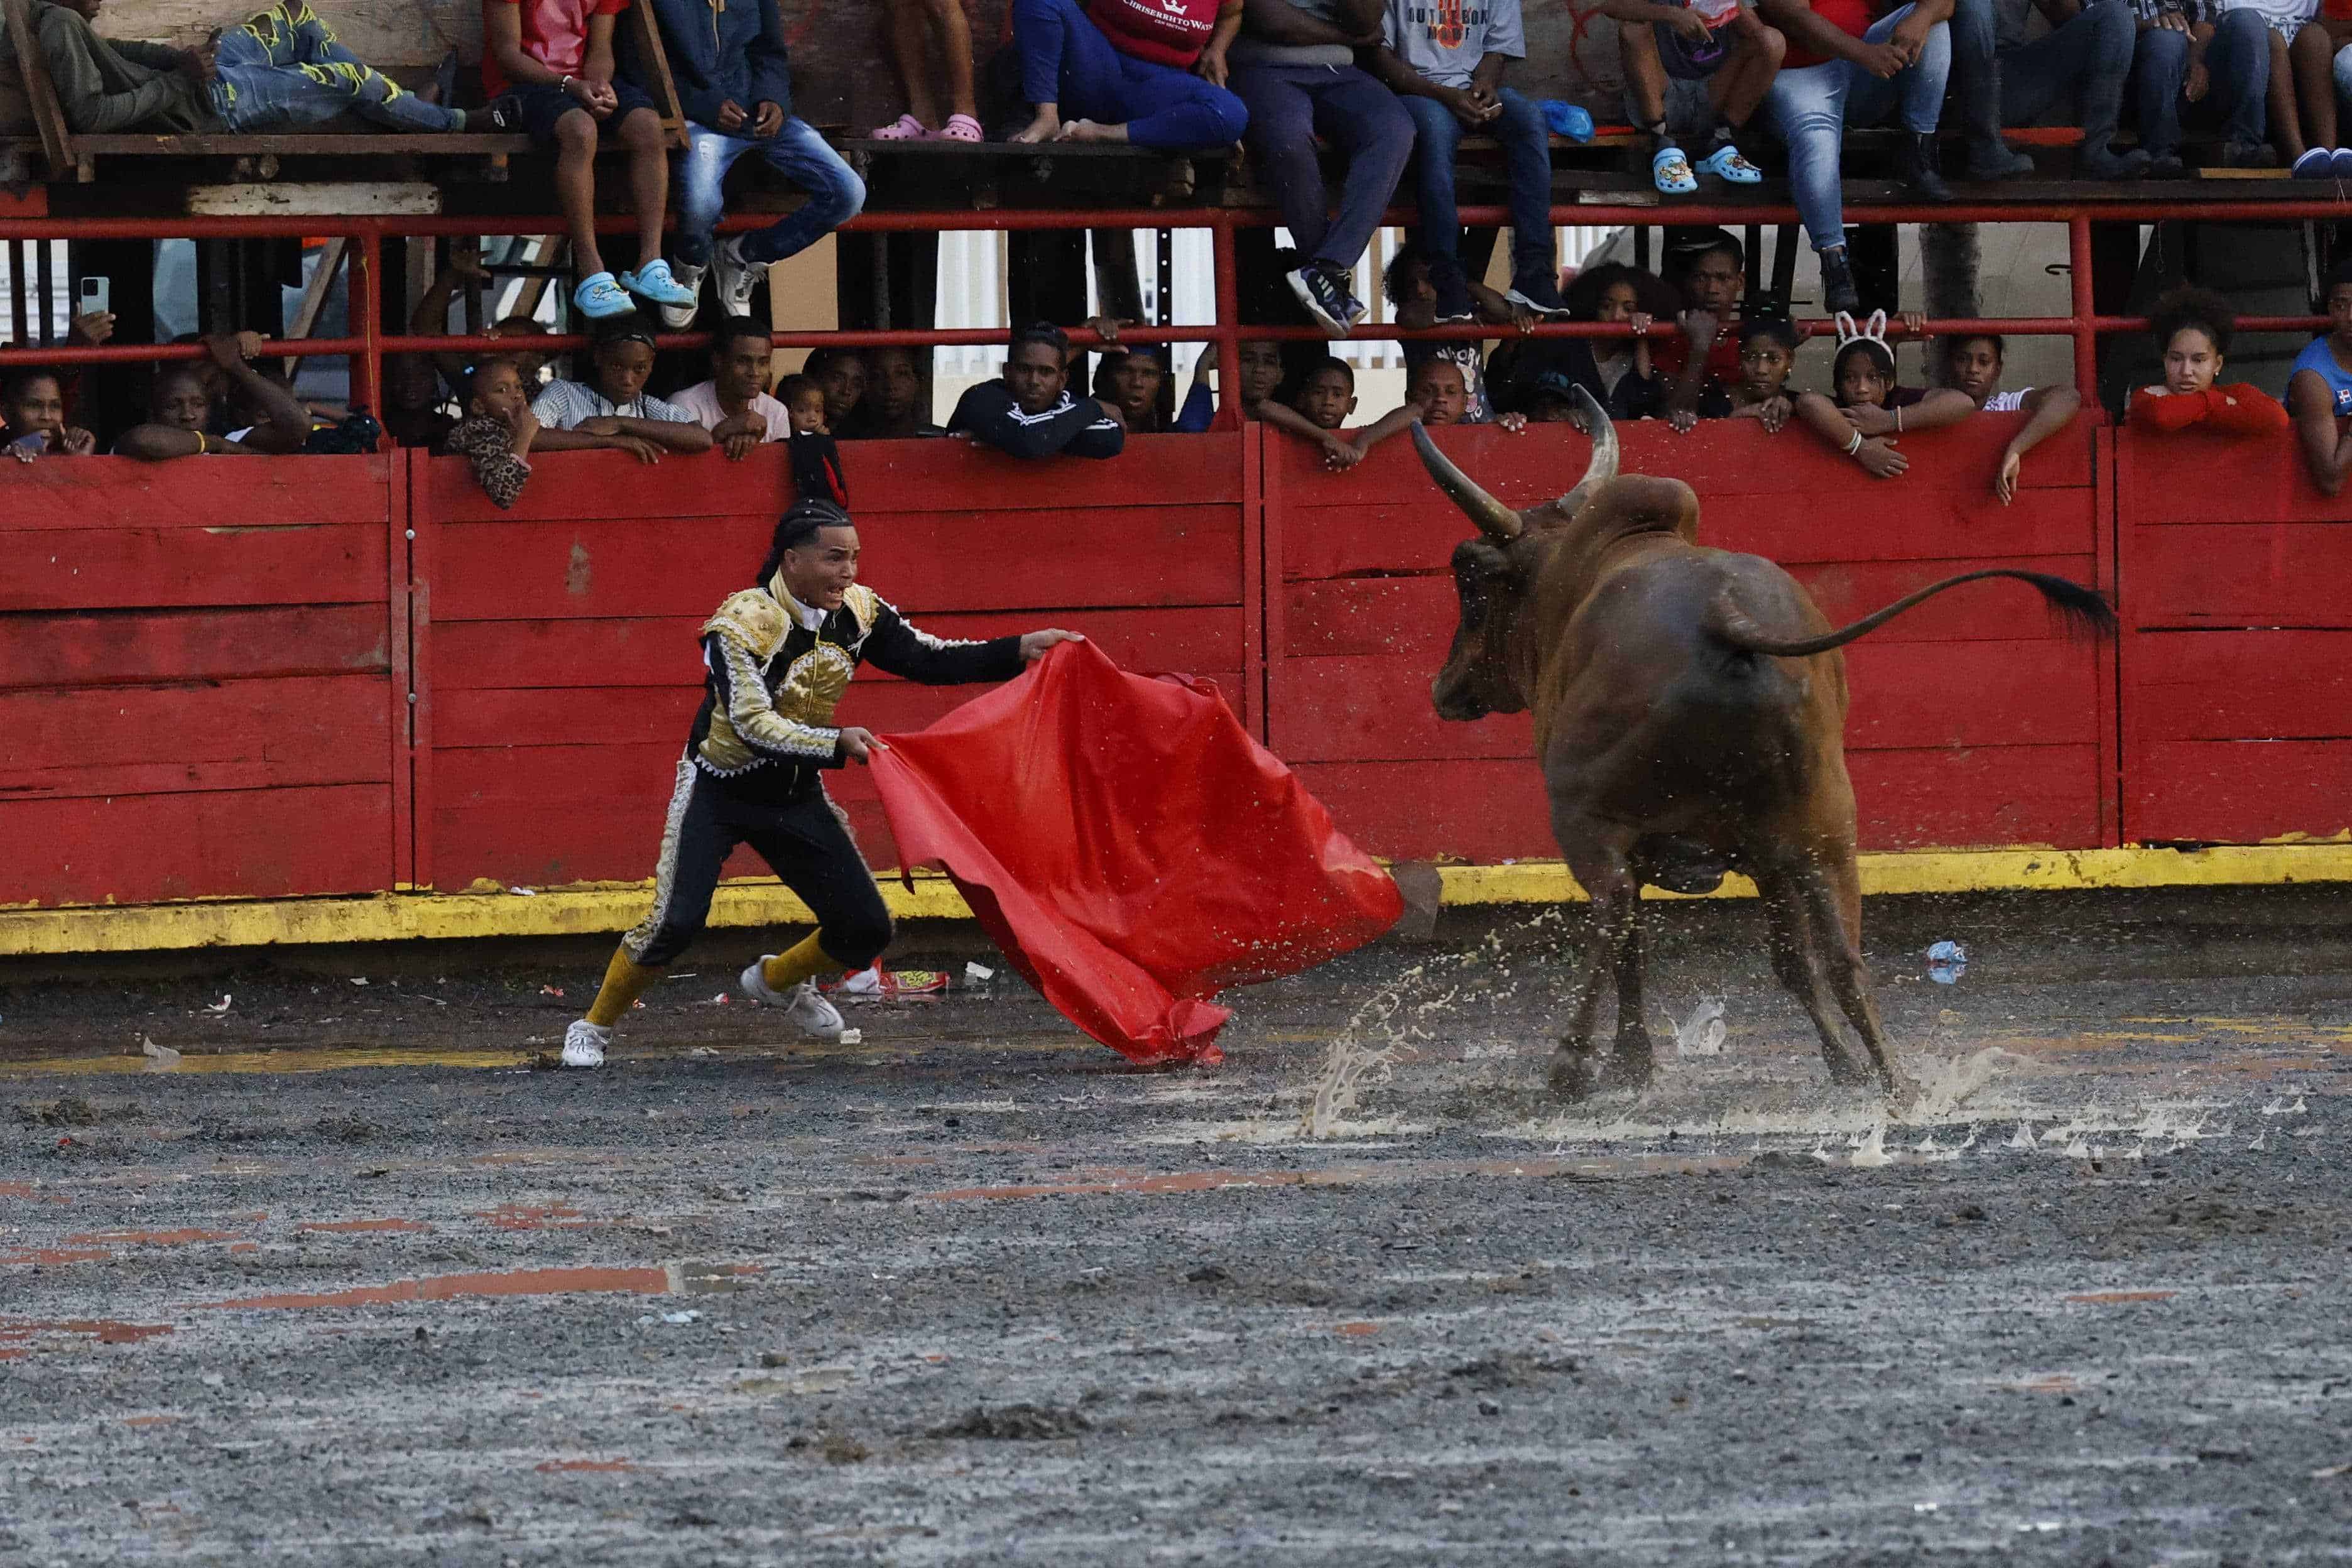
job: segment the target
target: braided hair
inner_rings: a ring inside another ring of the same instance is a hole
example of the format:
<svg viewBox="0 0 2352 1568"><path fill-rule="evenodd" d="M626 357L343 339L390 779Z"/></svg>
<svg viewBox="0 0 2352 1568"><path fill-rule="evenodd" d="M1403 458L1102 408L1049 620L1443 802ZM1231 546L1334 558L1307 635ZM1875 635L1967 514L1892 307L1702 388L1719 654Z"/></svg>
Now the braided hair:
<svg viewBox="0 0 2352 1568"><path fill-rule="evenodd" d="M784 552L807 545L823 528L854 526L847 510L829 499L811 497L797 500L781 517L772 535L771 548L755 578L754 586L766 586L780 568Z"/></svg>

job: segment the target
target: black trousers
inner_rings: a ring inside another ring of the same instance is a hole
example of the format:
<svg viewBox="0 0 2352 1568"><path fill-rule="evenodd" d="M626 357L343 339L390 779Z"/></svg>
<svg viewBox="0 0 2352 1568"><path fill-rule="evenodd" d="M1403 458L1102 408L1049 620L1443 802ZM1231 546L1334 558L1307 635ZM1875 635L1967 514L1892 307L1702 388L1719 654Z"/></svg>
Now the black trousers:
<svg viewBox="0 0 2352 1568"><path fill-rule="evenodd" d="M682 759L659 852L654 908L622 941L633 960L643 966L665 966L679 956L703 929L722 867L738 844L749 844L817 917L819 943L825 954L849 969L864 968L880 955L892 937L892 923L874 879L837 811L820 787L779 804L747 800L688 758Z"/></svg>

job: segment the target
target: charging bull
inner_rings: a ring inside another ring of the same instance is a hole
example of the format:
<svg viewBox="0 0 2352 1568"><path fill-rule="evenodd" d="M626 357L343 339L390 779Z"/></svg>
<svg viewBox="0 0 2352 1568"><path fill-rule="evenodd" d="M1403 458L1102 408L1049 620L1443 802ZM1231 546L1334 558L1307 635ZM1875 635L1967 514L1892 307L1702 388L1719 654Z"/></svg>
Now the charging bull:
<svg viewBox="0 0 2352 1568"><path fill-rule="evenodd" d="M1679 479L1619 473L1618 442L1605 413L1580 389L1585 426L1596 434L1589 471L1570 493L1521 512L1501 504L1443 456L1417 423L1412 437L1430 476L1480 531L1453 552L1461 622L1431 694L1439 716L1454 721L1531 710L1556 839L1591 903L1574 1011L1549 1072L1554 1093L1575 1101L1603 1087L1646 1087L1654 1072L1653 1045L1643 1025L1642 884L1703 893L1735 870L1754 879L1768 921L1775 970L1816 1027L1832 1080L1851 1085L1875 1076L1891 1096L1908 1090L1886 1042L1861 957L1855 805L1843 752L1848 695L1841 647L1934 595L1964 583L2002 576L2029 584L2083 636L2112 635L2115 615L2096 592L2060 577L2009 569L1969 572L1931 584L1842 628L1832 628L1802 587L1774 562L1696 544L1697 496ZM1617 997L1615 1045L1605 1059L1594 1042L1602 987L1613 973ZM1859 1035L1871 1066L1857 1064L1840 1033L1839 1012Z"/></svg>

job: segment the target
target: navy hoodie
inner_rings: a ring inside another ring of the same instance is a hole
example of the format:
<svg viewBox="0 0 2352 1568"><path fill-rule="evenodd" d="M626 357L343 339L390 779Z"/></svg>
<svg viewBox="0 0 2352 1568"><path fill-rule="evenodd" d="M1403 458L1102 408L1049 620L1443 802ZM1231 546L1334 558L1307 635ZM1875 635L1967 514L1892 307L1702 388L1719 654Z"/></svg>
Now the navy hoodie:
<svg viewBox="0 0 2352 1568"><path fill-rule="evenodd" d="M730 99L751 116L761 102L774 101L789 117L793 110L789 66L776 0L640 0L652 7L682 108L688 118L708 128L718 130L720 105ZM643 88L650 73L633 57L628 74ZM749 135L748 124L739 134Z"/></svg>

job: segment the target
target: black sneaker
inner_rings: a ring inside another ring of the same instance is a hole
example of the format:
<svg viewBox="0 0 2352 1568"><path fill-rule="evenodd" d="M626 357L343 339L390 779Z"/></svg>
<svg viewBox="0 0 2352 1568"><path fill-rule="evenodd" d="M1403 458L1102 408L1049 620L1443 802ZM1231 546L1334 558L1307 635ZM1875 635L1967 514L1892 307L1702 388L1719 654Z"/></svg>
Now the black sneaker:
<svg viewBox="0 0 2352 1568"><path fill-rule="evenodd" d="M1295 296L1326 335L1335 339L1346 338L1354 321L1364 313L1364 307L1354 299L1341 277L1311 263L1288 275L1287 281Z"/></svg>
<svg viewBox="0 0 2352 1568"><path fill-rule="evenodd" d="M2221 153L2221 166L2226 168L2269 168L2277 166L2278 155L2266 142L2231 142L2226 144Z"/></svg>
<svg viewBox="0 0 2352 1568"><path fill-rule="evenodd" d="M2152 179L2175 180L2186 177L2186 166L2181 157L2176 153L2153 154L2147 171L2147 177Z"/></svg>
<svg viewBox="0 0 2352 1568"><path fill-rule="evenodd" d="M1839 312L1857 313L1862 307L1845 247L1842 246L1818 253L1822 283L1824 310L1832 314Z"/></svg>
<svg viewBox="0 0 2352 1568"><path fill-rule="evenodd" d="M2152 161L2148 153L2141 149L2135 148L2118 152L2111 148L2086 148L2078 151L2075 167L2077 174L2084 177L2102 180L2136 179L2146 174Z"/></svg>
<svg viewBox="0 0 2352 1568"><path fill-rule="evenodd" d="M1548 276L1538 275L1515 280L1506 296L1507 300L1540 315L1549 317L1565 315L1567 308L1555 282Z"/></svg>
<svg viewBox="0 0 2352 1568"><path fill-rule="evenodd" d="M523 134L525 130L520 102L515 96L508 95L496 99L480 110L469 111L467 118L468 128L503 134Z"/></svg>
<svg viewBox="0 0 2352 1568"><path fill-rule="evenodd" d="M1939 147L1935 134L1914 134L1906 137L1900 160L1902 180L1921 198L1934 202L1950 201L1952 194L1941 174Z"/></svg>

